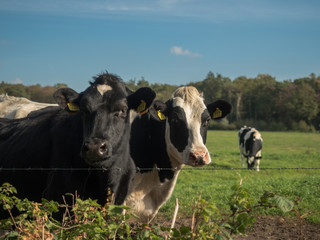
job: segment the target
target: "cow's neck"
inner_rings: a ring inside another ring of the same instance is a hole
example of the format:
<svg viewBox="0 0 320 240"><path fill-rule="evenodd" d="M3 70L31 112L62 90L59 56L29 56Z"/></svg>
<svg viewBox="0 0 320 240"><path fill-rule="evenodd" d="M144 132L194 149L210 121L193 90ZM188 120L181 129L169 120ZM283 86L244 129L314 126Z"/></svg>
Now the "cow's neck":
<svg viewBox="0 0 320 240"><path fill-rule="evenodd" d="M168 123L166 123L165 131L164 131L165 145L172 168L179 169L180 169L184 166L183 161L183 154L179 152L178 151L171 142L170 137L170 127Z"/></svg>

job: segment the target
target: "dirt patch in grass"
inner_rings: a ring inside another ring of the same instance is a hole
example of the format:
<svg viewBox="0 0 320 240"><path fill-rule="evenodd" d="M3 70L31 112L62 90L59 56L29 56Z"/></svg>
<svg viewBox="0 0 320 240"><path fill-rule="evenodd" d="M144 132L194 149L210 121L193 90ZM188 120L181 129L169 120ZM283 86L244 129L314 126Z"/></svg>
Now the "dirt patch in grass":
<svg viewBox="0 0 320 240"><path fill-rule="evenodd" d="M247 230L247 236L239 235L234 235L232 236L234 240L320 240L320 224L312 224L305 221L302 223L302 227L300 230L300 224L298 220L294 219L285 219L281 217L267 216L260 216L256 217L256 221L253 226L251 230ZM181 225L190 226L192 220L188 218L178 218L176 221L175 228L179 229ZM163 226L171 227L171 222L160 217L155 219L155 222Z"/></svg>
<svg viewBox="0 0 320 240"><path fill-rule="evenodd" d="M275 240L293 240L297 239L302 240L316 240L320 239L320 224L312 224L304 221L300 230L300 224L298 220L286 219L280 217L276 217L264 216L262 217L257 217L257 221L254 224L252 230L247 232L247 236L238 236L233 238L236 240L258 240L262 239Z"/></svg>

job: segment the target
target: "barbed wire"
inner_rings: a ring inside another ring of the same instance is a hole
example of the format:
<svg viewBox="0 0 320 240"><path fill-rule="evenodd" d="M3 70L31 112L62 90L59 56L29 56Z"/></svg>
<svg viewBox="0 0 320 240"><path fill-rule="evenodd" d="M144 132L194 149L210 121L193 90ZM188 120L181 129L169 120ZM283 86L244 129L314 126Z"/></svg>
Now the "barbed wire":
<svg viewBox="0 0 320 240"><path fill-rule="evenodd" d="M116 170L120 171L123 169L119 168L109 168L111 169L103 168L43 168L39 167L35 168L10 168L0 167L0 172L3 171L101 171ZM135 170L138 172L157 170L158 171L212 171L230 171L249 170L246 168L222 168L206 167L194 168L190 167L184 168L160 168L154 167L156 168L136 168ZM319 168L315 167L310 168L304 167L268 167L266 168L259 168L259 170L320 170L320 166ZM254 168L250 170L256 170L256 168Z"/></svg>

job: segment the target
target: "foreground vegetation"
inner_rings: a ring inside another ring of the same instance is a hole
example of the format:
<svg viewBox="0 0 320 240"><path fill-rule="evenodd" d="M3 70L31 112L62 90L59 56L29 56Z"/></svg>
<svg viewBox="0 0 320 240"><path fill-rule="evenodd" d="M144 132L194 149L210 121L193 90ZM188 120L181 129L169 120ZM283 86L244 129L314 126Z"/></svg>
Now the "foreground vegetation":
<svg viewBox="0 0 320 240"><path fill-rule="evenodd" d="M270 192L265 192L256 203L252 198L250 191L242 186L242 178L240 182L232 187L232 192L227 201L230 208L227 214L221 214L219 210L214 204L210 204L199 195L197 200L191 205L192 211L191 220L191 224L187 225L183 225L179 228L174 228L176 214L173 218L171 227L162 226L157 224L140 224L136 225L128 223L130 217L135 216L124 212L131 208L124 206L107 205L103 207L90 199L86 200L75 198L75 204L72 206L60 205L56 202L50 201L43 199L42 203L38 203L32 202L26 199L21 200L15 196L17 189L6 183L0 187L0 204L4 210L11 216L7 219L0 221L0 229L3 232L0 238L11 239L232 239L232 235L245 234L247 228L251 227L255 221L254 212L255 209L277 208L284 213L292 210L294 206L293 202L274 193ZM60 223L52 217L59 209L64 209L66 214ZM13 214L14 210L18 210L20 212L17 216Z"/></svg>

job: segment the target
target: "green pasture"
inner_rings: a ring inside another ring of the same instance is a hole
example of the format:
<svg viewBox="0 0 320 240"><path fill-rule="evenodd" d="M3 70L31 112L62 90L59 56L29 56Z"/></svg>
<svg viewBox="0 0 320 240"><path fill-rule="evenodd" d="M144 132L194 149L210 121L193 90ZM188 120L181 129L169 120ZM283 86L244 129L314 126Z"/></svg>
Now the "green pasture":
<svg viewBox="0 0 320 240"><path fill-rule="evenodd" d="M191 215L191 207L194 200L198 198L199 194L210 203L214 203L222 211L227 211L228 207L228 199L231 193L231 187L242 179L244 187L248 188L256 199L262 195L265 190L274 192L293 201L298 201L296 207L301 214L306 213L308 221L319 223L320 221L320 133L278 132L261 132L263 141L262 159L260 165L260 172L246 170L242 169L240 156L238 146L238 137L236 131L208 131L207 146L210 152L213 162L208 166L216 170L206 170L203 166L201 171L194 168L187 168L181 171L174 191L170 200L164 205L160 211L161 213L169 216L173 214L176 197L178 198L180 206L179 211L180 216L186 216ZM271 209L258 214L277 215L282 214L279 210ZM293 169L291 168L319 168L319 169ZM295 216L293 212L284 216Z"/></svg>

